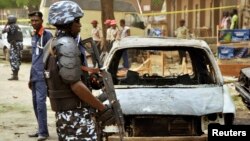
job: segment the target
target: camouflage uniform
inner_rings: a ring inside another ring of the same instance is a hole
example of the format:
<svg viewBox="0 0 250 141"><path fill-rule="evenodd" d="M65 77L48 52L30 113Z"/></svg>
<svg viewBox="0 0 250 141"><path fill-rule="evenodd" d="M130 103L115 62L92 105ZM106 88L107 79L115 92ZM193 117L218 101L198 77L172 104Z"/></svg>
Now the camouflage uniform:
<svg viewBox="0 0 250 141"><path fill-rule="evenodd" d="M18 80L18 72L20 68L21 62L21 51L23 48L23 39L21 30L16 23L16 17L12 15L11 14L8 18L8 24L7 22L8 27L6 26L3 30L2 32L5 33L7 32L8 36L7 34L8 41L10 44L10 52L9 50L10 56L10 61L11 69L13 72L13 76L7 80ZM21 34L18 34L19 33Z"/></svg>
<svg viewBox="0 0 250 141"><path fill-rule="evenodd" d="M59 136L59 140L62 141L70 140L71 141L92 141L97 140L97 136L95 130L95 125L87 108L82 108L84 109L71 110L59 112L56 112L56 120L57 132Z"/></svg>
<svg viewBox="0 0 250 141"><path fill-rule="evenodd" d="M15 42L17 43L10 44L10 60L11 70L14 71L19 71L21 63L21 51L23 47L23 42Z"/></svg>

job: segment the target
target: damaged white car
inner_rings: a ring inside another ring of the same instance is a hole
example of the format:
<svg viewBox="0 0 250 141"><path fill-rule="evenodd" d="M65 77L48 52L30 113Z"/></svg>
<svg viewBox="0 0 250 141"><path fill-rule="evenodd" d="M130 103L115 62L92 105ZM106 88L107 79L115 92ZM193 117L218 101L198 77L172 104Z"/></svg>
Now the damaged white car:
<svg viewBox="0 0 250 141"><path fill-rule="evenodd" d="M173 39L157 38L135 37L128 37L118 41L114 42L113 46L103 64L103 68L111 73L117 98L119 100L124 119L125 139L129 141L136 140L159 141L168 139L185 140L207 140L208 124L233 124L235 115L235 106L230 96L228 87L224 84L222 75L212 52L206 42L201 40L187 39ZM106 138L109 141L119 140L118 129L115 125L106 127L103 131Z"/></svg>

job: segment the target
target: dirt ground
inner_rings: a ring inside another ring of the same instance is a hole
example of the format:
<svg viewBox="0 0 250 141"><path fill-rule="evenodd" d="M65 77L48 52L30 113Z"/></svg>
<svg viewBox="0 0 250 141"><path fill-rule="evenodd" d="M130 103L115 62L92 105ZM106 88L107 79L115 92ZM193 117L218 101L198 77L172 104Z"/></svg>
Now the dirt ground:
<svg viewBox="0 0 250 141"><path fill-rule="evenodd" d="M11 76L10 66L8 62L0 59L0 141L35 141L37 138L30 138L26 135L35 131L36 131L37 124L35 118L33 111L32 102L31 91L29 90L27 85L29 77L30 67L30 63L23 63L20 70L19 81L10 81L6 80ZM249 110L245 107L241 101L240 97L234 89L234 85L231 83L227 84L231 87L232 96L235 102L237 109L235 124L250 124L250 114ZM55 121L54 112L51 111L49 100L47 98L48 116L48 123L50 135L49 140L52 141L56 141L57 137L55 129Z"/></svg>
<svg viewBox="0 0 250 141"><path fill-rule="evenodd" d="M8 62L1 59L0 62L0 141L36 141L36 138L29 138L27 134L35 132L37 128L37 124L35 118L32 105L32 96L27 84L28 84L30 68L30 63L23 63L20 70L19 81L10 81L6 80L11 76L10 66ZM50 107L49 99L47 99L48 115L48 124L50 136L49 139L51 141L56 141L57 137L55 129L55 119L54 114Z"/></svg>

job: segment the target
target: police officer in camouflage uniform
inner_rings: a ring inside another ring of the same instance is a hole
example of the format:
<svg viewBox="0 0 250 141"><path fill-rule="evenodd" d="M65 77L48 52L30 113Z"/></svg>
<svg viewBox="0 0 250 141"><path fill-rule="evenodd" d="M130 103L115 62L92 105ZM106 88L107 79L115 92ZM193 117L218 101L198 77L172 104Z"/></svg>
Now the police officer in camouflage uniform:
<svg viewBox="0 0 250 141"><path fill-rule="evenodd" d="M20 55L22 48L23 50L23 36L21 30L17 24L16 25L17 18L13 15L9 15L8 17L8 21L5 27L2 32L2 33L6 33L7 31L7 39L10 45L10 61L11 69L13 73L11 78L7 79L10 80L18 80L18 73L20 68L21 62L21 53Z"/></svg>
<svg viewBox="0 0 250 141"><path fill-rule="evenodd" d="M75 2L69 1L58 1L50 6L48 19L50 24L54 25L57 29L56 37L46 45L45 50L44 58L43 60L45 64L45 75L48 88L48 94L50 101L52 110L56 112L56 128L59 141L96 141L97 137L95 123L90 112L90 107L97 109L100 118L103 114L109 117L105 119L114 119L112 114L107 114L107 112L113 112L113 110L99 101L84 84L81 80L82 71L81 70L81 63L80 51L75 39L79 33L81 28L80 19L83 15L83 11Z"/></svg>

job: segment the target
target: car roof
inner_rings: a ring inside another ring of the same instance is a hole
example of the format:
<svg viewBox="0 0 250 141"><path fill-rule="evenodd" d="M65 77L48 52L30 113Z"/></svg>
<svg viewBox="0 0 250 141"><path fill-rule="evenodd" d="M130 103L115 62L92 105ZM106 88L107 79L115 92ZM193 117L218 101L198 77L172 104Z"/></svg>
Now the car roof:
<svg viewBox="0 0 250 141"><path fill-rule="evenodd" d="M105 60L103 66L106 68L109 64L112 57L117 51L118 50L131 48L131 49L135 48L152 49L152 47L157 47L158 49L162 47L162 48L167 49L180 48L184 47L191 48L195 48L205 50L211 58L213 55L213 54L210 48L207 43L203 40L197 39L181 39L175 38L155 37L149 37L133 36L129 36L124 38L123 38L114 42L112 48L109 53L105 58Z"/></svg>
<svg viewBox="0 0 250 141"><path fill-rule="evenodd" d="M183 47L194 47L203 49L207 50L211 50L210 49L208 45L205 41L197 39L181 39L173 38L155 37L146 37L132 36L128 36L113 44L115 45L111 48L115 50L125 48L130 48L141 47L145 48L150 47L176 47L180 46Z"/></svg>

